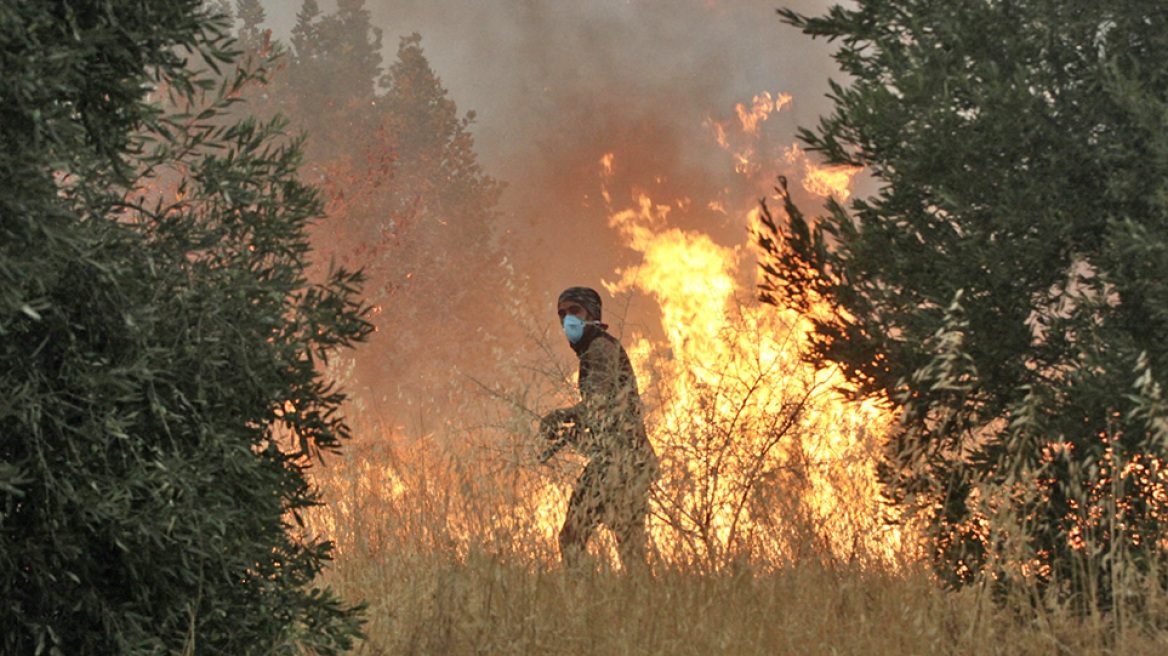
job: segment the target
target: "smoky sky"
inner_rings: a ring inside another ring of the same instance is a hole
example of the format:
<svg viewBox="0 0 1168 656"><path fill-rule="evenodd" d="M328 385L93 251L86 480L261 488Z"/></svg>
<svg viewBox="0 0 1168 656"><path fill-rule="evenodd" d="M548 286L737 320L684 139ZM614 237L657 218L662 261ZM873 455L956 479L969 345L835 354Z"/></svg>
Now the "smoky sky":
<svg viewBox="0 0 1168 656"><path fill-rule="evenodd" d="M609 210L631 206L633 191L647 191L657 202L693 205L669 214L678 227L704 232L723 244L744 243L747 229L741 212L711 212L706 207L712 199L736 210L754 206L762 190L736 180L730 155L719 147L703 123L733 118L735 103L748 103L760 92L791 94L793 101L769 125L774 143L794 143L796 126L812 126L818 115L831 109L824 97L829 77L841 77L830 58L830 44L812 40L780 21L775 8L783 5L808 14L822 14L831 3L819 0L636 0L366 0L374 24L384 30L385 58L390 63L400 37L419 32L427 58L463 114L470 109L478 115L472 128L480 161L487 173L507 183L496 232L511 261L531 279L534 292L552 299L566 285L595 285L614 278L615 269L635 263L637 254L624 247L608 223ZM268 23L285 39L301 0L267 0ZM612 206L601 201L600 158L613 152ZM327 0L319 4L326 12L335 8Z"/></svg>

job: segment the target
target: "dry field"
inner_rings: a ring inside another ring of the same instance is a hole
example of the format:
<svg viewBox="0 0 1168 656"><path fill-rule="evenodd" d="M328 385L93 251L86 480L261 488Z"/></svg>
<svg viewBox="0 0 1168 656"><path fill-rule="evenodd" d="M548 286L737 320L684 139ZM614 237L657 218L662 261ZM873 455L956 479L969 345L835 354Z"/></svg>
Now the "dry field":
<svg viewBox="0 0 1168 656"><path fill-rule="evenodd" d="M560 566L552 544L563 498L554 489L570 484L573 462L550 472L480 466L482 462L434 456L431 448L363 447L360 443L316 474L332 500L309 524L335 536L338 557L323 579L346 597L367 601L367 639L356 654L1154 654L1168 653L1168 632L1155 630L1168 616L1164 603L1121 618L1103 615L1075 618L1065 607L1035 599L1013 599L995 603L977 586L955 592L943 590L902 549L877 555L831 553L808 526L798 538L787 533L783 547L793 557L769 560L760 554L683 562L685 552L661 548L669 533L654 516L657 550L651 571L623 572L613 564L611 542L601 537L589 566L570 571Z"/></svg>

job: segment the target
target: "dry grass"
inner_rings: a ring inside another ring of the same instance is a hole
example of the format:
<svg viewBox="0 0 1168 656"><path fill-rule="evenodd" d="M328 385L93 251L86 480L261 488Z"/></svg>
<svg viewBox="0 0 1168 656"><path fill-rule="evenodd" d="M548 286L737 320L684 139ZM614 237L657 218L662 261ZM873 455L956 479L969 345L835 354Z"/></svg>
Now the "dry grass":
<svg viewBox="0 0 1168 656"><path fill-rule="evenodd" d="M1078 618L1058 605L1021 600L993 603L975 586L956 592L943 590L913 562L845 562L828 554L764 565L756 555L713 568L656 560L652 571L626 572L615 569L602 539L589 566L570 571L560 566L551 541L558 516L525 523L516 519L539 517L532 507L548 501L523 497L546 488L538 477L474 466L465 458L451 460L383 445L375 450L357 448L317 474L334 500L313 520L318 530L328 530L337 540L339 556L322 581L348 598L368 601L367 639L356 654L1159 654L1168 652L1168 634L1149 629L1150 620L1117 631L1106 616Z"/></svg>
<svg viewBox="0 0 1168 656"><path fill-rule="evenodd" d="M1161 654L1168 648L1164 635L1129 633L1117 636L1105 622L1037 612L1024 619L990 605L972 589L956 593L941 591L923 575L827 568L812 564L776 571L760 571L747 566L715 574L667 570L653 574L626 574L602 567L569 572L552 563L522 562L474 550L463 558L423 552L385 554L377 558L344 558L327 578L344 595L369 600L368 639L358 654L1094 654Z"/></svg>

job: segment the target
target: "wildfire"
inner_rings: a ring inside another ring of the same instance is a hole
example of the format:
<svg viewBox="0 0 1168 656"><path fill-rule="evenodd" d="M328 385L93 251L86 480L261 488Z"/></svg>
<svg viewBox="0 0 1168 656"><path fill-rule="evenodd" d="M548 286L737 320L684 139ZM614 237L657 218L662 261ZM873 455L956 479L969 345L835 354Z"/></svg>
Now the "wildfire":
<svg viewBox="0 0 1168 656"><path fill-rule="evenodd" d="M716 120L708 117L704 124L718 144L730 153L735 172L753 181L769 185L773 174L784 167L793 167L805 190L819 197L832 197L842 202L850 196L853 179L860 169L856 167L819 165L807 157L805 151L796 144L786 147L778 147L771 144L764 133L763 126L771 117L792 103L792 98L789 94L764 92L755 96L749 106L745 103L736 103L735 108L736 119ZM611 157L606 165L611 166Z"/></svg>
<svg viewBox="0 0 1168 656"><path fill-rule="evenodd" d="M745 248L717 245L709 236L668 226L669 206L655 203L642 193L631 208L612 213L610 222L630 248L642 254L641 265L616 272L619 278L605 285L611 295L634 293L656 301L666 341L658 344L643 336L626 344L650 405L650 437L666 462L661 503L663 519L653 528L659 544L678 540L679 532L699 537L703 556L716 560L733 553L798 549L791 534L776 539L775 523L802 521L799 531L810 531L837 552L855 548L860 541L868 552L882 552L887 546L871 518L877 492L874 472L873 438L882 431L888 419L878 407L849 405L832 389L843 381L836 373L810 369L799 357L809 324L801 317L756 303L739 285L740 266L753 266Z"/></svg>
<svg viewBox="0 0 1168 656"><path fill-rule="evenodd" d="M753 210L733 206L727 198L705 199L678 193L676 198L656 199L640 192L625 203L610 189L619 156L610 152L597 161L602 195L609 209L609 225L639 257L639 264L620 269L604 284L611 297L626 295L652 303L651 312L661 323L640 334L620 334L633 362L647 406L647 429L663 464L654 498L651 528L657 550L666 558L682 562L706 561L715 568L742 556L775 562L816 554L827 557L884 557L899 538L881 525L875 476L875 446L892 418L882 407L848 404L836 388L844 382L835 371L816 371L801 360L809 323L793 312L759 304L754 294L756 264L749 244L722 245L703 232L678 228L673 217L698 212L753 221ZM491 442L484 450L516 454L510 463L454 457L439 468L419 454L400 459L391 469L360 474L383 481L362 498L379 497L381 506L400 514L387 533L414 530L441 545L466 545L485 538L540 558L554 558L555 543L576 466L569 457L558 459L551 470L533 467L531 457ZM847 198L855 171L815 167L797 147L782 152L765 146L764 123L791 102L789 95L764 93L735 108L737 119L708 123L719 143L732 152L736 170L761 185L783 170L817 196ZM434 526L419 524L420 508L442 509ZM516 472L509 489L496 488L499 471ZM514 444L514 433L531 428L517 427L501 443ZM530 407L520 393L512 406ZM351 510L336 508L339 517Z"/></svg>
<svg viewBox="0 0 1168 656"><path fill-rule="evenodd" d="M715 560L730 554L792 552L802 549L796 542L809 537L837 554L854 549L883 554L898 537L878 527L875 444L892 419L883 407L849 404L837 390L844 380L836 371L816 371L801 360L810 323L793 312L760 305L754 298L754 254L748 244L720 245L707 235L670 226L671 211L701 206L725 216L737 213L721 199L692 203L663 202L637 192L627 208L610 209L609 222L630 249L640 254L640 264L620 270L605 286L612 296L630 294L656 302L662 330L624 339L648 403L650 436L665 462L654 534L663 551L681 542ZM735 106L736 119L705 121L717 142L730 153L735 171L760 185L785 169L813 195L846 200L858 168L817 166L799 147L770 147L762 125L793 101L789 95L765 92ZM615 157L611 152L600 160L603 198L614 208L610 184ZM755 224L757 208L741 211L746 221Z"/></svg>

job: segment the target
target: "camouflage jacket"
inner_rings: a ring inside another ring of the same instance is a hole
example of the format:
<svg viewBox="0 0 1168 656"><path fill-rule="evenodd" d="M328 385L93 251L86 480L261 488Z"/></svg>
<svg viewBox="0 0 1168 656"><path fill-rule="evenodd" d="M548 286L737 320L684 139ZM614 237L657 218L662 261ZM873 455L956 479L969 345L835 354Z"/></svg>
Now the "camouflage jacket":
<svg viewBox="0 0 1168 656"><path fill-rule="evenodd" d="M587 456L644 463L655 462L656 458L646 433L642 416L643 408L634 371L628 356L618 340L598 326L590 325L581 340L572 346L579 358L578 384L581 400L576 405L553 412L544 421L545 435L553 440L553 444L545 455L545 459L566 443L570 443Z"/></svg>

